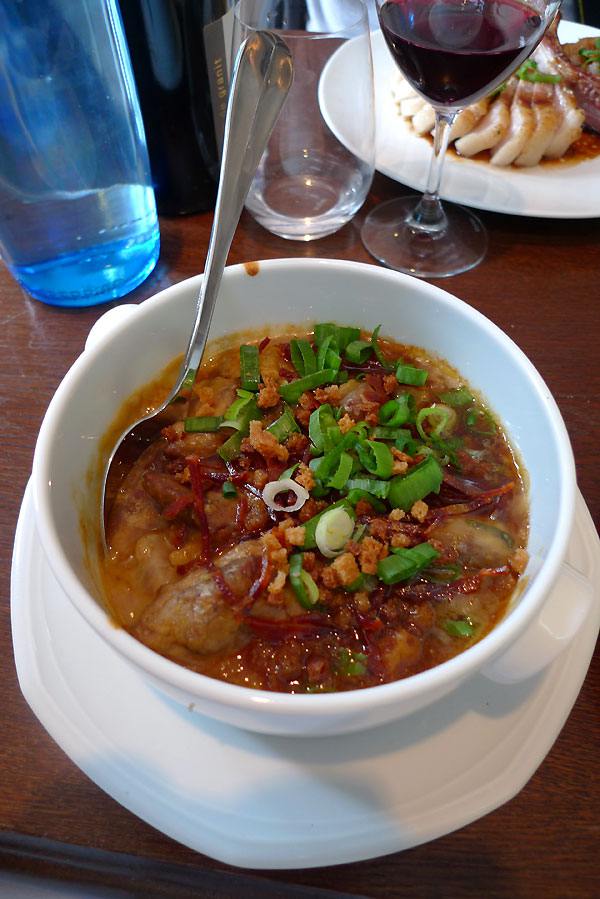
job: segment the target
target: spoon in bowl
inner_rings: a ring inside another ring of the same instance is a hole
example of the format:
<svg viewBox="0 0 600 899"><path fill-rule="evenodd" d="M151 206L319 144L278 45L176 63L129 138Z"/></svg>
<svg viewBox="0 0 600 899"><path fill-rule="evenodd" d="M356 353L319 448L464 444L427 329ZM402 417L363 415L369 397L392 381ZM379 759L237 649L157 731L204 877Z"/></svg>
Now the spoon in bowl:
<svg viewBox="0 0 600 899"><path fill-rule="evenodd" d="M106 466L102 487L101 516L101 531L103 543L106 551L107 485L117 478L124 462L135 460L163 427L181 417L201 363L224 269L231 244L251 183L268 140L291 85L293 76L291 54L283 41L269 31L256 31L243 42L236 57L227 109L220 175L213 223L209 243L204 274L197 302L195 319L185 356L176 383L162 406L138 421L120 436Z"/></svg>

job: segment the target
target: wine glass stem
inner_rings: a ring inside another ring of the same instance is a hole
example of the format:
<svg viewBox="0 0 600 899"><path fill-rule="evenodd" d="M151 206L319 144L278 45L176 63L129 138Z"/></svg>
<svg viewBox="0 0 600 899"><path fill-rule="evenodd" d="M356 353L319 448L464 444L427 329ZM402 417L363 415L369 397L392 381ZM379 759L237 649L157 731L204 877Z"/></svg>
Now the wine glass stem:
<svg viewBox="0 0 600 899"><path fill-rule="evenodd" d="M406 223L419 232L434 235L442 233L448 224L439 195L443 166L451 128L457 113L436 109L433 147L425 191L420 201Z"/></svg>

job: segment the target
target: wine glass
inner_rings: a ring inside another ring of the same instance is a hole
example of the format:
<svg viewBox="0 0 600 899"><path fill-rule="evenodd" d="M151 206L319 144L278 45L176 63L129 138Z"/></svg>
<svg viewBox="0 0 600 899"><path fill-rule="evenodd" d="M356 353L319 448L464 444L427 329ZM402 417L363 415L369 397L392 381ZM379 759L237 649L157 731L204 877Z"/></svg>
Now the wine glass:
<svg viewBox="0 0 600 899"><path fill-rule="evenodd" d="M479 218L463 207L448 203L443 206L438 197L444 159L452 123L461 110L498 88L536 47L558 10L561 0L376 0L381 29L389 49L401 72L413 88L435 108L435 123L432 155L425 191L417 203L418 195L406 195L379 205L367 216L361 232L363 242L370 253L388 267L422 277L443 278L469 270L483 259L487 246L487 234Z"/></svg>

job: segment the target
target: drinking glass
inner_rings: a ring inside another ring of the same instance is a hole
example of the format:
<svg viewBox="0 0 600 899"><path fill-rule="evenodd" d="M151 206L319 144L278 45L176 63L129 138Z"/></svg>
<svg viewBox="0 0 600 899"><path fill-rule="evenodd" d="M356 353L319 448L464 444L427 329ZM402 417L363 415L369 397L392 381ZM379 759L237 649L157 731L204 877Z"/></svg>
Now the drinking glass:
<svg viewBox="0 0 600 899"><path fill-rule="evenodd" d="M433 149L425 191L420 199L414 194L400 197L377 206L365 220L360 236L369 252L388 267L422 277L443 278L469 270L479 264L487 250L487 234L479 218L463 207L448 203L442 206L439 195L443 163L451 127L460 111L500 86L535 48L558 10L561 0L376 0L381 29L389 49L401 72L416 92L433 106L435 113Z"/></svg>
<svg viewBox="0 0 600 899"><path fill-rule="evenodd" d="M374 173L374 101L372 59L367 8L363 0L253 0L239 0L234 9L233 42L234 53L241 41L256 29L267 29L276 33L287 45L292 55L294 74L292 86L260 163L246 202L246 208L263 227L281 237L292 240L311 241L333 233L350 221L366 199ZM337 109L343 100L352 109L343 140L337 134L331 111Z"/></svg>

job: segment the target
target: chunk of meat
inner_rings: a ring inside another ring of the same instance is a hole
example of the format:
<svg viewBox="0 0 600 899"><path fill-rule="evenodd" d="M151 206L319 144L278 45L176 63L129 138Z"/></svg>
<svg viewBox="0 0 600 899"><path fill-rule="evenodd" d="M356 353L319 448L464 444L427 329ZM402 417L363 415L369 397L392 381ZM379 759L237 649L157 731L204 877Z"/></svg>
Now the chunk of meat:
<svg viewBox="0 0 600 899"><path fill-rule="evenodd" d="M205 513L210 524L211 541L214 547L221 546L238 536L241 528L250 533L266 528L270 521L268 511L261 498L249 492L243 495L244 510L243 521L238 521L238 501L224 497L220 487L206 490L204 498ZM143 478L143 486L163 511L173 507L179 500L193 499L192 491L179 483L170 475L150 469ZM184 505L174 518L193 524L198 524L194 505L192 501L189 505Z"/></svg>
<svg viewBox="0 0 600 899"><path fill-rule="evenodd" d="M477 124L475 128L455 142L455 148L460 155L470 157L493 147L502 140L508 131L510 120L510 107L514 90L508 83L506 88L491 104L486 114Z"/></svg>
<svg viewBox="0 0 600 899"><path fill-rule="evenodd" d="M491 568L506 565L513 550L513 544L511 538L502 528L491 525L487 520L474 517L466 517L459 516L444 520L432 530L430 536L457 555L458 559L475 568Z"/></svg>
<svg viewBox="0 0 600 899"><path fill-rule="evenodd" d="M460 111L453 123L450 132L449 140L454 141L471 131L484 116L488 110L489 102L489 98L484 98L479 101L471 105Z"/></svg>
<svg viewBox="0 0 600 899"><path fill-rule="evenodd" d="M560 122L550 143L547 147L544 154L546 158L555 159L561 158L569 147L580 137L585 119L585 113L577 106L574 95L568 88L557 86L555 93L557 107L560 112Z"/></svg>
<svg viewBox="0 0 600 899"><path fill-rule="evenodd" d="M560 123L561 117L555 105L554 94L554 85L543 83L535 83L533 93L533 106L535 118L534 130L523 151L514 161L515 166L530 167L538 164L545 154Z"/></svg>
<svg viewBox="0 0 600 899"><path fill-rule="evenodd" d="M377 390L365 380L361 381L348 381L346 390L341 403L341 407L350 417L354 421L365 420L374 424L377 422L377 415L380 405L388 399L385 393Z"/></svg>
<svg viewBox="0 0 600 899"><path fill-rule="evenodd" d="M159 440L146 449L134 464L116 493L110 511L106 535L111 554L116 554L124 558L132 555L138 539L145 534L164 529L166 524L161 515L159 506L146 491L143 484L147 469L151 470L154 464L163 452L164 442Z"/></svg>
<svg viewBox="0 0 600 899"><path fill-rule="evenodd" d="M164 533L153 533L141 537L135 545L134 556L137 563L136 576L140 591L147 600L155 597L161 587L174 581L177 576L176 570L170 563L170 555L173 548L171 544Z"/></svg>
<svg viewBox="0 0 600 899"><path fill-rule="evenodd" d="M558 39L556 29L556 21L550 28L536 51L536 56L541 56L546 60L550 60L554 69L563 79L564 83L572 89L578 106L583 109L586 124L600 133L600 73L595 67L583 64L583 58L578 51L583 48L593 49L596 38L588 38L574 44L561 44Z"/></svg>
<svg viewBox="0 0 600 899"><path fill-rule="evenodd" d="M216 416L223 415L231 403L235 400L237 383L234 379L228 377L216 376L211 379L209 384L202 380L198 380L194 388L194 392L190 402L188 414L192 416Z"/></svg>
<svg viewBox="0 0 600 899"><path fill-rule="evenodd" d="M134 636L151 648L168 657L177 658L186 651L202 655L213 653L232 647L239 636L242 625L240 613L222 594L215 576L206 568L196 568L179 580L163 587L154 602L147 608L133 631ZM259 540L243 542L222 555L215 563L232 592L242 606L260 569L262 546Z"/></svg>
<svg viewBox="0 0 600 899"><path fill-rule="evenodd" d="M512 164L517 157L523 152L527 143L533 134L535 126L535 117L532 105L533 84L526 81L520 81L514 94L510 109L510 122L507 132L493 150L490 160L493 165L506 166Z"/></svg>

